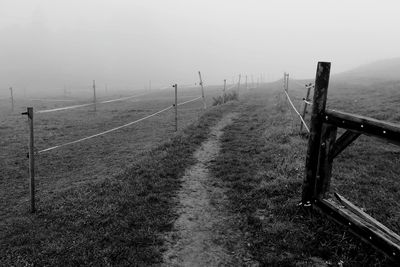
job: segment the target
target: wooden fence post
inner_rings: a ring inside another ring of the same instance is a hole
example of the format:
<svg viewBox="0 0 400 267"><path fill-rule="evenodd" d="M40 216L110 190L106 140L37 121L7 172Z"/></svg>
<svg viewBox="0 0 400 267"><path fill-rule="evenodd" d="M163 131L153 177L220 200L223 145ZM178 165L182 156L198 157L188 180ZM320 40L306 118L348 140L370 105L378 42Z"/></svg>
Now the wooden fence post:
<svg viewBox="0 0 400 267"><path fill-rule="evenodd" d="M331 178L332 170L332 166L333 158L330 157L331 152L336 140L337 131L337 127L333 125L323 123L321 133L321 140L317 171L318 171L316 179L316 190L315 194L317 199L325 198L326 194L329 190Z"/></svg>
<svg viewBox="0 0 400 267"><path fill-rule="evenodd" d="M321 133L323 120L322 115L326 108L326 104L329 81L331 62L318 62L316 74L314 95L313 100L309 138L306 158L305 175L303 182L302 195L302 204L307 206L311 204L311 200L315 197L316 180L318 163L321 140Z"/></svg>
<svg viewBox="0 0 400 267"><path fill-rule="evenodd" d="M224 79L224 83L223 94L223 103L225 103L225 99L226 89L226 79Z"/></svg>
<svg viewBox="0 0 400 267"><path fill-rule="evenodd" d="M94 107L94 111L96 111L96 87L95 80L93 80L93 99Z"/></svg>
<svg viewBox="0 0 400 267"><path fill-rule="evenodd" d="M29 136L29 150L28 154L29 160L29 175L30 193L31 213L35 213L35 176L34 155L34 138L33 117L33 109L32 107L28 107L26 112L22 113L22 115L27 115L28 117L29 131L30 131Z"/></svg>
<svg viewBox="0 0 400 267"><path fill-rule="evenodd" d="M177 96L177 84L174 84L173 86L175 89L175 105L174 103L175 111L175 130L177 133L178 129L178 105L177 101L178 103Z"/></svg>
<svg viewBox="0 0 400 267"><path fill-rule="evenodd" d="M12 87L8 88L10 89L11 99L11 109L13 113L14 111L14 103L13 92L13 88Z"/></svg>
<svg viewBox="0 0 400 267"><path fill-rule="evenodd" d="M307 86L306 84L307 91L305 101L309 101L309 97L311 88L311 83ZM303 120L305 121L305 117L307 109L308 102L304 102L304 107L302 115ZM304 123L300 123L300 133L302 132L303 124Z"/></svg>
<svg viewBox="0 0 400 267"><path fill-rule="evenodd" d="M200 82L201 89L202 93L202 97L204 109L206 109L206 103L205 99L204 90L203 83L200 71L198 71Z"/></svg>
<svg viewBox="0 0 400 267"><path fill-rule="evenodd" d="M289 73L287 73L286 76L286 92L288 92L289 88Z"/></svg>
<svg viewBox="0 0 400 267"><path fill-rule="evenodd" d="M286 72L284 72L283 83L283 88L286 92L287 91L286 84Z"/></svg>

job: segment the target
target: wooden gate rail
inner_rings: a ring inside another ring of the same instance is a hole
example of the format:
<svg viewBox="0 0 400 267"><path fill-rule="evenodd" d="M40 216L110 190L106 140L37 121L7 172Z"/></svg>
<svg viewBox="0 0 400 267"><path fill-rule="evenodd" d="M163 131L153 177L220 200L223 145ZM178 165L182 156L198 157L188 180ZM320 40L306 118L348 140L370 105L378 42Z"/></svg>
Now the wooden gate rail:
<svg viewBox="0 0 400 267"><path fill-rule="evenodd" d="M385 139L390 142L395 144L400 145L400 126L396 124L382 121L371 118L339 111L331 110L325 110L325 122L335 125L338 127L347 129L352 131Z"/></svg>
<svg viewBox="0 0 400 267"><path fill-rule="evenodd" d="M337 222L346 226L348 230L369 244L383 252L395 261L400 263L400 236L370 216L339 194L335 193L336 200L327 198L331 181L332 165L334 158L362 134L380 138L400 146L400 125L344 112L326 109L326 104L330 71L330 62L318 62L311 118L310 131L306 160L306 169L303 184L302 205L314 207L321 212L329 216ZM337 128L347 129L344 133L337 139Z"/></svg>

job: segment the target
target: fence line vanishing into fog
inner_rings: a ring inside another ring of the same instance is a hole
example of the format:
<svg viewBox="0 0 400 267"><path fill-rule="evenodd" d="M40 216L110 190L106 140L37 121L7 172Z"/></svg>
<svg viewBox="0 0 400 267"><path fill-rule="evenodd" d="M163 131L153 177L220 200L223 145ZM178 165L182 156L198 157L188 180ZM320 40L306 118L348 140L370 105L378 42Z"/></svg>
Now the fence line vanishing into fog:
<svg viewBox="0 0 400 267"><path fill-rule="evenodd" d="M105 131L62 144L43 149L36 152L35 153L33 119L34 113L36 114L47 113L84 107L88 106L92 106L96 107L96 104L104 104L128 100L133 98L150 94L154 92L148 93L138 94L126 97L123 97L115 99L96 102L95 87L95 81L93 81L94 96L93 103L89 103L45 110L41 110L34 112L32 107L28 107L27 112L21 113L28 116L29 134L29 165L30 187L31 188L30 192L31 212L35 212L35 168L34 157L37 155L54 150L70 145L78 143L107 134L146 120L174 108L175 112L175 131L178 131L178 106L180 106L197 101L202 99L204 107L206 109L204 89L202 83L201 77L200 75L201 85L201 95L192 99L178 103L178 99L177 90L178 88L177 84L172 85L175 89L175 103L158 111L136 120Z"/></svg>
<svg viewBox="0 0 400 267"><path fill-rule="evenodd" d="M78 143L110 133L132 125L143 121L174 108L175 131L178 131L178 107L202 99L204 109L206 109L206 103L202 78L200 72L198 72L200 81L199 86L193 86L196 88L200 87L202 95L180 103L178 103L178 97L177 93L178 85L174 83L175 93L175 103L158 111L136 120L102 132L88 136L72 141L40 150L35 150L34 139L34 123L33 125L34 114L39 114L48 113L66 110L70 110L83 107L94 106L94 111L96 111L96 104L105 104L119 101L123 101L142 96L152 94L153 92L138 94L135 95L97 102L96 95L96 85L94 80L93 83L93 102L57 108L41 110L34 112L33 107L28 107L26 112L21 113L28 116L29 135L29 151L28 155L29 161L30 198L31 208L31 213L35 212L35 156L40 154L58 149L67 146ZM36 98L31 101L47 101L51 102L76 101L67 99L63 100L59 99L42 99ZM228 88L227 90L237 89L239 92L240 86L240 74L239 76L239 82ZM14 101L12 91L12 87L10 87L11 95L12 111ZM224 89L221 94L225 95L226 84L226 80L224 80ZM247 84L247 75L246 78L246 89L248 89ZM194 96L185 96L189 98Z"/></svg>

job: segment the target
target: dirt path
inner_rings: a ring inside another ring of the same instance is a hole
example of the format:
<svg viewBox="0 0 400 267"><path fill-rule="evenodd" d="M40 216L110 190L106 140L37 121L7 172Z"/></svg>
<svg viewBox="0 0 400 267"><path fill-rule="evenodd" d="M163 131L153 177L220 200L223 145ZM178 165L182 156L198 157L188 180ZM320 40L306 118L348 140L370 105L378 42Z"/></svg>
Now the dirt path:
<svg viewBox="0 0 400 267"><path fill-rule="evenodd" d="M174 224L175 232L171 233L169 237L169 245L164 255L164 261L167 266L256 266L248 258L245 251L242 247L243 239L241 239L241 233L232 227L232 222L234 215L230 214L225 208L227 200L223 188L210 174L208 167L209 163L218 155L220 148L220 138L223 133L223 128L232 123L232 121L238 114L232 113L223 117L211 130L210 136L193 155L198 162L186 170L185 174L182 178L182 187L177 197L180 204L178 208L179 217Z"/></svg>

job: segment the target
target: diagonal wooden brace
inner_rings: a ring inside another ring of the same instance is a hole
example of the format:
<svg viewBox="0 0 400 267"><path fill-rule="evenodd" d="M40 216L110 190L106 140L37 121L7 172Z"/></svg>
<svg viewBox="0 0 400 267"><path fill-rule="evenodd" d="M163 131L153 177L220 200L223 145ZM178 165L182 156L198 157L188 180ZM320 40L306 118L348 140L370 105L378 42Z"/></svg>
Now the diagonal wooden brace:
<svg viewBox="0 0 400 267"><path fill-rule="evenodd" d="M337 140L334 145L329 155L329 160L331 161L338 155L348 146L360 136L362 134L352 131L348 130L342 134Z"/></svg>

